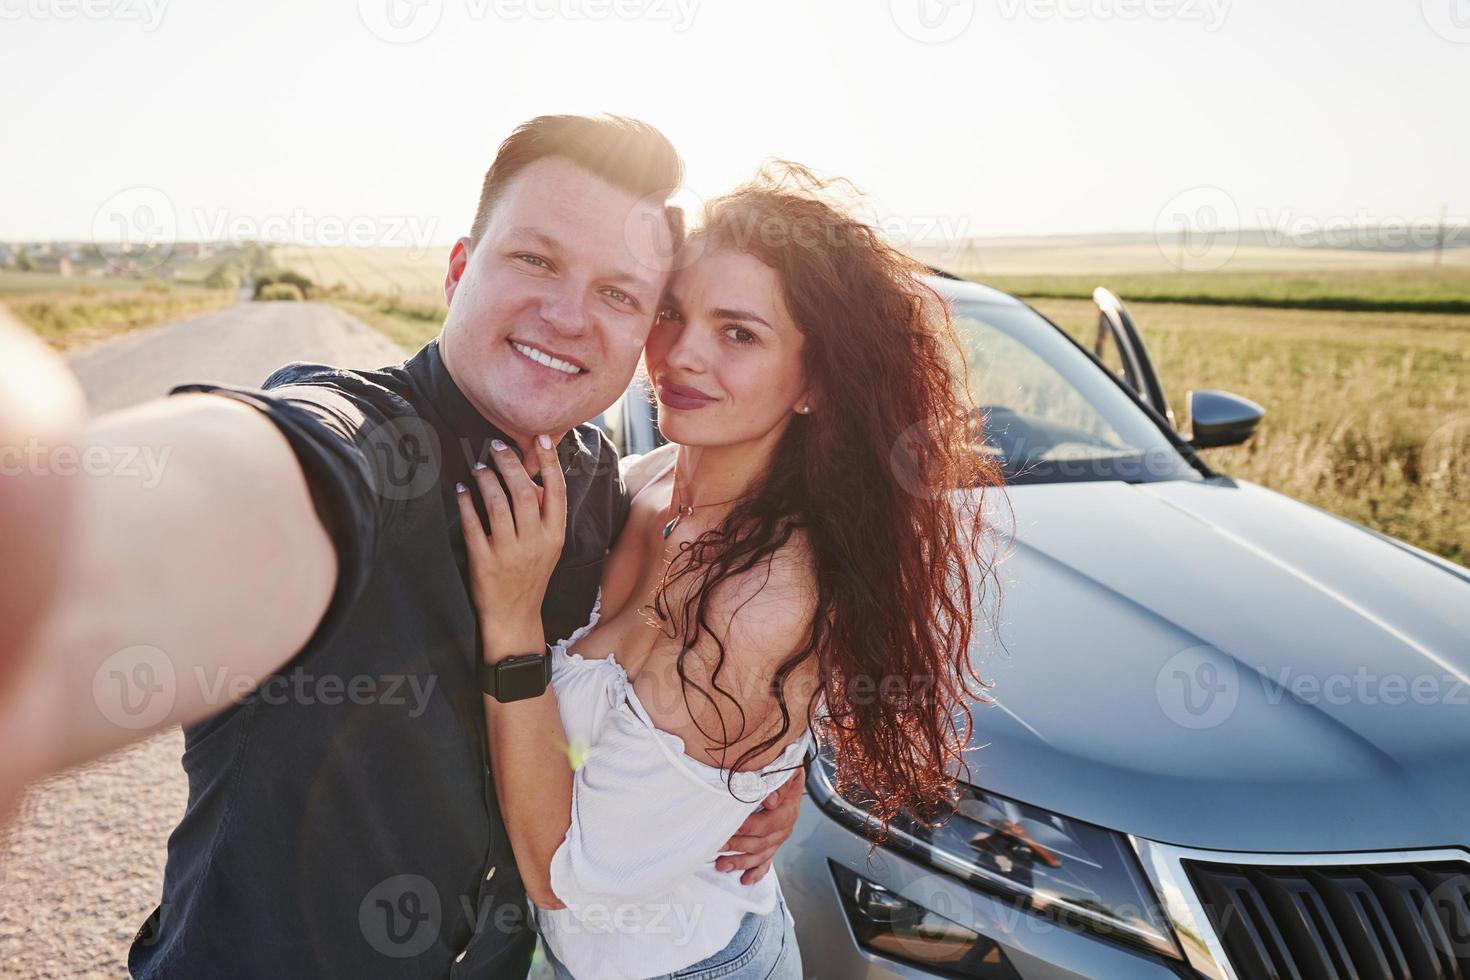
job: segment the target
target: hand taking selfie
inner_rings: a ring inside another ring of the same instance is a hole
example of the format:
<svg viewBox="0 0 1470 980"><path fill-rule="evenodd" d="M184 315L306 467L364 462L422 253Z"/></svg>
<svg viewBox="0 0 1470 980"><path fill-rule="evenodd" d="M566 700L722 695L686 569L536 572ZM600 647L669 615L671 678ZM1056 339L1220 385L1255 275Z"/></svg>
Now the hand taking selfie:
<svg viewBox="0 0 1470 980"><path fill-rule="evenodd" d="M75 480L50 464L56 451L74 449L85 409L76 381L59 357L18 325L0 307L0 468L0 550L0 730L5 731L6 759L0 762L0 821L4 818L26 772L17 770L32 733L11 731L4 723L16 709L9 704L15 685L21 680L27 656L35 654L36 631L56 594L66 547L75 543L71 519Z"/></svg>

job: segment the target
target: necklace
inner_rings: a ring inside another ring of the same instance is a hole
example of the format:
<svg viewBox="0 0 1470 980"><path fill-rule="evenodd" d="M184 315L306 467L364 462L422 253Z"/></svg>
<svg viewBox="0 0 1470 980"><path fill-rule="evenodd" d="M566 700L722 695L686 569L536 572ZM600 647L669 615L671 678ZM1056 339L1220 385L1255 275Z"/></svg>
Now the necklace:
<svg viewBox="0 0 1470 980"><path fill-rule="evenodd" d="M673 519L664 526L662 533L662 537L667 540L682 518L693 514L695 507L691 505L676 503L675 507L676 513ZM718 506L740 499L739 497L712 503L698 505L702 507Z"/></svg>

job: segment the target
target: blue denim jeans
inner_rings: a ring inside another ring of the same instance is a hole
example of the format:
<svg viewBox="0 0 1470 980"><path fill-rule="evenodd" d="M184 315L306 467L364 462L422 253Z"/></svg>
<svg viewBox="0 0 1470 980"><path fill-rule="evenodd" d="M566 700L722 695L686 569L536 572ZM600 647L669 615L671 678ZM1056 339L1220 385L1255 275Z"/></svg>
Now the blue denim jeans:
<svg viewBox="0 0 1470 980"><path fill-rule="evenodd" d="M802 964L794 930L788 921L784 896L778 896L777 903L770 913L763 916L747 912L728 946L704 960L676 972L648 980L779 980L801 980ZM542 948L556 980L578 980L555 957L544 942Z"/></svg>

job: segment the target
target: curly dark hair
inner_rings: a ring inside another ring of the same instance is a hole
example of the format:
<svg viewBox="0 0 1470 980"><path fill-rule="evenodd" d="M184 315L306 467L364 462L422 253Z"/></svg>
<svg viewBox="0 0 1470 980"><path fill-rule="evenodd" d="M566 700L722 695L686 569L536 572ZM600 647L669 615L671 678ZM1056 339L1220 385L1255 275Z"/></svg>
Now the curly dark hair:
<svg viewBox="0 0 1470 980"><path fill-rule="evenodd" d="M804 373L820 412L793 418L764 472L718 526L685 544L665 576L651 607L663 626L682 642L678 670L684 689L741 706L718 682L726 645L709 625L712 597L722 582L768 563L799 529L810 556L817 595L809 634L770 679L782 721L778 733L741 753L736 769L785 741L792 719L784 692L793 673L814 660L822 694L808 711L808 722L834 756L840 792L867 800L881 838L900 811L924 821L943 811L968 767L962 755L972 733L971 702L988 698L971 649L996 564L983 553L991 532L981 497L1003 481L995 462L978 452L963 352L944 300L920 278L926 270L886 241L878 229L831 199L834 184L793 163L768 164L751 182L709 203L684 253L729 249L750 255L778 273L785 302L804 338ZM709 692L687 675L683 657L708 635L717 653ZM673 608L668 589L682 580L685 599Z"/></svg>

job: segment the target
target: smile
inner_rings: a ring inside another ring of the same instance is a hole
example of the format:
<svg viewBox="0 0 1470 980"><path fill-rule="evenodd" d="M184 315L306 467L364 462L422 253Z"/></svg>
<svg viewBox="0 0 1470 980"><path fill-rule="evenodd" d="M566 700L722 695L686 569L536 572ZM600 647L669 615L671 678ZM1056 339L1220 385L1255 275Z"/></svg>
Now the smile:
<svg viewBox="0 0 1470 980"><path fill-rule="evenodd" d="M585 373L585 369L565 360L556 357L539 349L512 340L508 343L519 353L536 363L568 375L577 375Z"/></svg>

